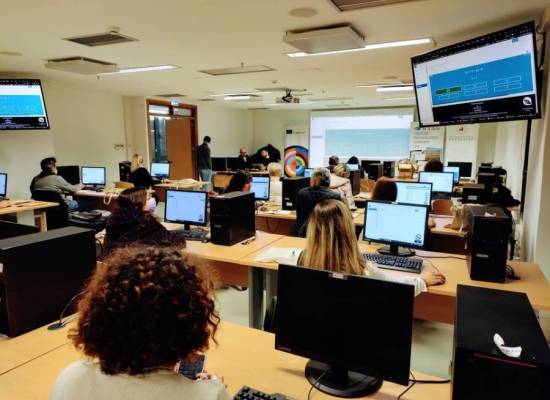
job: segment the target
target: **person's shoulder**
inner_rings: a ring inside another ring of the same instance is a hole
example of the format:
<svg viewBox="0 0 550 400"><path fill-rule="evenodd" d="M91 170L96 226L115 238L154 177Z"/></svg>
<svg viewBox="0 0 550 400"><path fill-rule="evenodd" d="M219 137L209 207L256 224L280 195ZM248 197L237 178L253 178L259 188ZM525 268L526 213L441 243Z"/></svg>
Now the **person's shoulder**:
<svg viewBox="0 0 550 400"><path fill-rule="evenodd" d="M77 393L81 383L87 379L91 375L97 372L98 366L89 361L83 360L78 360L66 367L58 376L54 384L50 398L50 400L58 400L69 399Z"/></svg>

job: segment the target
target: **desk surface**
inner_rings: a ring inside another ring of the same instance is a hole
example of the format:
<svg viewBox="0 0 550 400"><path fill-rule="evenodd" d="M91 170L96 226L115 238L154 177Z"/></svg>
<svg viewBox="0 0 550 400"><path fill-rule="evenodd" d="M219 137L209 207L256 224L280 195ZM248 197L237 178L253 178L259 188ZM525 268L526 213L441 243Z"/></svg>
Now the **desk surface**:
<svg viewBox="0 0 550 400"><path fill-rule="evenodd" d="M204 185L209 183L210 182L195 181L197 182L189 183L185 184L180 181L170 181L172 182L167 182L154 185L154 188L171 189L194 189L203 187Z"/></svg>
<svg viewBox="0 0 550 400"><path fill-rule="evenodd" d="M264 332L229 323L223 321L217 334L218 346L212 345L208 352L207 369L224 377L230 393L235 394L244 384L269 393L280 392L297 399L305 399L310 386L303 374L307 359L274 350L274 335ZM31 399L47 399L56 378L63 369L71 363L81 358L80 354L67 340L59 346L51 346L49 352L0 376L0 393L7 399L29 400ZM417 385L408 392L406 399L450 399L450 384L440 385ZM396 398L406 387L386 382L379 392L368 398L377 399ZM32 336L32 340L42 340L46 343L50 342L48 335L52 333L41 328L26 335ZM414 372L417 379L439 379L419 372ZM334 398L315 391L314 399L334 399ZM61 333L67 334L66 327Z"/></svg>
<svg viewBox="0 0 550 400"><path fill-rule="evenodd" d="M504 284L480 281L470 279L465 257L451 254L417 251L418 256L425 257L425 262L430 268L430 262L446 276L446 284L429 287L429 293L443 296L456 297L457 288L458 284L487 288L527 293L530 301L534 308L538 310L550 310L550 285L538 265L531 263L515 261L508 261L514 269L516 274L521 280L507 280ZM266 263L255 261L255 258L271 246L267 247L250 254L239 261L244 265L260 267L273 270L277 269L277 263ZM293 248L304 248L306 239L284 236L270 245L274 247ZM365 243L360 243L361 252L374 252L378 246ZM396 274L414 276L418 274L385 270L386 274Z"/></svg>
<svg viewBox="0 0 550 400"><path fill-rule="evenodd" d="M30 211L58 206L58 203L53 202L49 202L29 200L10 200L11 205L7 207L0 208L0 215L7 214L17 213L21 212Z"/></svg>

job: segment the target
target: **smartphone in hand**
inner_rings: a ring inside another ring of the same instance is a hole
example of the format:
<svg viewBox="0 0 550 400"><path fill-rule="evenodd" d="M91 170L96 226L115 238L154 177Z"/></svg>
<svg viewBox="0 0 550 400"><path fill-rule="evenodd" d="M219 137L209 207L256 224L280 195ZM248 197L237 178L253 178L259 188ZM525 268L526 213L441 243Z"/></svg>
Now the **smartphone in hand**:
<svg viewBox="0 0 550 400"><path fill-rule="evenodd" d="M178 363L175 368L177 373L182 375L190 379L195 380L197 379L197 375L204 372L206 360L206 354L196 354L193 358L184 362Z"/></svg>

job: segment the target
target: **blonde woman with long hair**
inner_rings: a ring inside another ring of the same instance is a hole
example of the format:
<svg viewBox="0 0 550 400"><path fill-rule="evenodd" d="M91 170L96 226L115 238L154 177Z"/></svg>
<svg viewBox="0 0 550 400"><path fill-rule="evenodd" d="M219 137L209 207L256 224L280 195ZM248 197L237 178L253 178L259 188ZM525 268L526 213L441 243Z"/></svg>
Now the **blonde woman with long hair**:
<svg viewBox="0 0 550 400"><path fill-rule="evenodd" d="M427 291L428 286L441 284L445 282L445 276L438 272L424 270L419 277L398 276L386 274L373 264L365 261L361 254L355 234L352 215L348 208L343 202L334 200L326 200L316 205L307 225L306 246L299 256L297 265L305 267L357 275L366 275L375 278L410 284L415 287L415 295Z"/></svg>

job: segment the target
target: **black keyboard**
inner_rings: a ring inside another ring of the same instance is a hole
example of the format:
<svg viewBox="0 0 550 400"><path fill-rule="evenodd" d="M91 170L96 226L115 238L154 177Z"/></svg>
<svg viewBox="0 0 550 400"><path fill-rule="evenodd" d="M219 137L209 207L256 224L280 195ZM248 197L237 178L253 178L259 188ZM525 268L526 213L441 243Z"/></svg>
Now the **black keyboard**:
<svg viewBox="0 0 550 400"><path fill-rule="evenodd" d="M101 192L105 189L102 187L89 186L85 186L81 189L84 190L99 192Z"/></svg>
<svg viewBox="0 0 550 400"><path fill-rule="evenodd" d="M366 261L369 261L377 264L379 268L409 272L416 273L421 273L423 261L422 259L418 258L403 257L376 253L364 253L363 256Z"/></svg>
<svg viewBox="0 0 550 400"><path fill-rule="evenodd" d="M268 394L251 388L244 385L239 391L233 398L235 400L295 400L290 397L278 393L272 394Z"/></svg>
<svg viewBox="0 0 550 400"><path fill-rule="evenodd" d="M176 232L179 236L183 236L186 240L193 241L203 241L207 239L207 232L197 229L186 230L182 229L183 230L177 230L173 231Z"/></svg>

